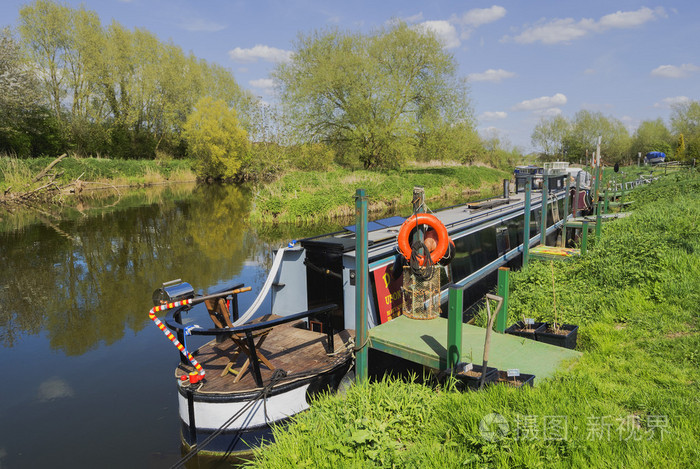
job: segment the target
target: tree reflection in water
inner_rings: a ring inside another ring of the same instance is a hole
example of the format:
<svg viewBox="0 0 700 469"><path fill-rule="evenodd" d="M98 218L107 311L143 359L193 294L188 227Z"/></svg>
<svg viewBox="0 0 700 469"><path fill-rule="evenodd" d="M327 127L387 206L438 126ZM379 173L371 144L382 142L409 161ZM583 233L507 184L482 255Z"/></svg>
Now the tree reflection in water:
<svg viewBox="0 0 700 469"><path fill-rule="evenodd" d="M121 339L127 329L136 332L147 326L152 291L163 282L181 277L196 287L209 287L238 276L247 258L266 263L270 253L258 240L246 221L250 206L250 194L244 189L232 186L191 186L186 190L159 189L158 193L146 191L118 198L118 203L103 210L88 209L85 204L69 210L67 218L56 220L40 213L36 219L42 223L31 223L32 216L25 215L24 224L0 235L0 261L3 267L0 271L0 344L10 348L24 335L46 331L52 348L70 355L80 355L102 343L111 344Z"/></svg>

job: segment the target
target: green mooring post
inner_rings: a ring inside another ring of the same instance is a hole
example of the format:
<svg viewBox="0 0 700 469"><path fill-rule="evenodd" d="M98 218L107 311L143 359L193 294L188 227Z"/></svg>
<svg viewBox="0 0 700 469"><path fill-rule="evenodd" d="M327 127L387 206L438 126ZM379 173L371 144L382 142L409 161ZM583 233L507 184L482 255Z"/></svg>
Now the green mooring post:
<svg viewBox="0 0 700 469"><path fill-rule="evenodd" d="M579 171L576 176L576 181L574 197L573 206L573 216L575 219L578 215L579 203L578 205L579 200L580 184L580 180L581 172Z"/></svg>
<svg viewBox="0 0 700 469"><path fill-rule="evenodd" d="M530 226L531 210L531 188L532 184L531 180L531 176L527 176L526 180L525 189L524 214L523 235L523 268L527 267L529 259Z"/></svg>
<svg viewBox="0 0 700 469"><path fill-rule="evenodd" d="M602 203L600 200L598 203L598 207L596 219L596 241L599 241L601 235L602 219L601 209Z"/></svg>
<svg viewBox="0 0 700 469"><path fill-rule="evenodd" d="M454 286L450 286L448 296L448 330L447 335L448 339L447 354L447 368L453 368L460 361L461 357L462 331L463 299L463 293L462 289Z"/></svg>
<svg viewBox="0 0 700 469"><path fill-rule="evenodd" d="M603 214L608 213L609 209L608 191L607 187L604 192L604 203Z"/></svg>
<svg viewBox="0 0 700 469"><path fill-rule="evenodd" d="M588 221L583 221L582 223L582 227L581 248L581 255L585 255L587 250L588 225Z"/></svg>
<svg viewBox="0 0 700 469"><path fill-rule="evenodd" d="M366 381L368 377L368 353L367 344L368 340L367 317L368 268L367 201L364 189L357 189L355 198L356 204L356 269L355 273L356 309L356 382Z"/></svg>
<svg viewBox="0 0 700 469"><path fill-rule="evenodd" d="M503 333L506 327L508 315L509 280L510 269L506 267L500 267L498 270L498 276L497 295L503 298L501 309L496 319L496 324L495 328L497 332Z"/></svg>
<svg viewBox="0 0 700 469"><path fill-rule="evenodd" d="M546 169L543 176L542 194L541 217L541 238L540 243L542 246L546 246L546 237L547 225L546 227L547 218L548 196L549 176Z"/></svg>

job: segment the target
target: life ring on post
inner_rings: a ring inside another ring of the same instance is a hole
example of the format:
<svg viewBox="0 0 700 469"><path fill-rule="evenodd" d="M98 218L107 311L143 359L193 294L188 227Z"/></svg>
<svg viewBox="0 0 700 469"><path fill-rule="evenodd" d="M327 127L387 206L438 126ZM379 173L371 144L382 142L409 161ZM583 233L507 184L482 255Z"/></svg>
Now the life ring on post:
<svg viewBox="0 0 700 469"><path fill-rule="evenodd" d="M433 265L438 264L447 251L449 244L449 238L446 227L434 215L425 213L418 213L404 221L398 235L398 247L400 252L406 259L410 261L412 250L410 244L409 235L413 229L418 225L426 225L433 229L437 235L437 246L430 253L430 257ZM422 267L425 263L423 256L419 256L419 262Z"/></svg>

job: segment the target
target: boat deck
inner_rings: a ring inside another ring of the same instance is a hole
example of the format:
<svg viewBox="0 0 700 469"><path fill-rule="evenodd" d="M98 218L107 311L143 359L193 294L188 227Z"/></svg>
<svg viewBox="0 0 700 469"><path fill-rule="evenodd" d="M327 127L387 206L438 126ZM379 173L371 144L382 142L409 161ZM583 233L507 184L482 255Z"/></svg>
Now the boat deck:
<svg viewBox="0 0 700 469"><path fill-rule="evenodd" d="M402 316L369 330L370 347L441 371L447 368L447 319L439 318L428 320L416 320ZM491 336L491 344L488 365L502 370L517 369L524 373L537 375L537 380L553 376L556 371L565 367L568 363L581 356L580 352L512 335L493 332ZM461 361L482 364L485 329L463 323L461 357Z"/></svg>
<svg viewBox="0 0 700 469"><path fill-rule="evenodd" d="M258 350L270 363L276 369L283 369L290 376L277 382L281 384L295 381L302 378L297 373L321 374L331 370L340 364L350 359L352 354L352 333L346 330L334 334L334 355L327 354L327 334L296 327L299 323L278 325L269 331ZM237 373L227 370L232 362L231 369L238 373L248 357L233 340L227 338L220 343L213 340L199 348L195 356L206 372L206 379L196 392L206 394L243 393L259 389L255 382L252 371L252 365L246 369L240 379L236 383ZM264 385L269 382L273 372L261 361L260 370ZM176 379L194 370L190 364L180 364L175 371ZM267 315L259 320L270 320L279 317L274 315ZM256 345L261 337L255 339Z"/></svg>

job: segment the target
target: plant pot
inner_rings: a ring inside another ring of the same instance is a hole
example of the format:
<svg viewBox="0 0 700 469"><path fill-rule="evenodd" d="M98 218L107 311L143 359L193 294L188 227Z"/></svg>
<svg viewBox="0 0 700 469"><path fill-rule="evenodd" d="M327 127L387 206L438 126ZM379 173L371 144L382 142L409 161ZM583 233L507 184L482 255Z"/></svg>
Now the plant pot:
<svg viewBox="0 0 700 469"><path fill-rule="evenodd" d="M554 332L548 323L543 329L536 332L536 340L542 342L570 349L574 349L576 345L578 326L576 325L563 324L559 325L559 332Z"/></svg>
<svg viewBox="0 0 700 469"><path fill-rule="evenodd" d="M467 363L458 363L455 368L453 375L457 381L457 388L461 391L469 389L475 390L479 388L482 372L482 366L480 365L472 364L472 369L469 371L464 371L464 367ZM490 367L487 366L484 385L492 383L496 380L498 371L496 368Z"/></svg>
<svg viewBox="0 0 700 469"><path fill-rule="evenodd" d="M536 340L536 334L542 330L546 327L546 323L542 322L536 322L526 328L523 322L519 321L506 329L505 333L527 338L532 340Z"/></svg>
<svg viewBox="0 0 700 469"><path fill-rule="evenodd" d="M522 388L520 387L528 386L532 387L534 382L535 375L522 373L516 377L508 377L506 370L499 370L496 375L496 378L493 384L502 384L508 386Z"/></svg>

